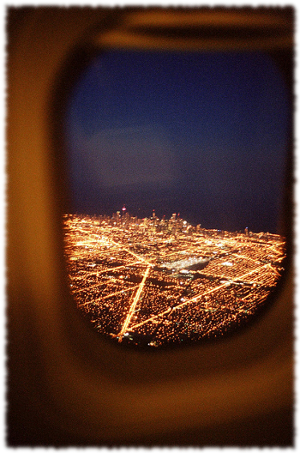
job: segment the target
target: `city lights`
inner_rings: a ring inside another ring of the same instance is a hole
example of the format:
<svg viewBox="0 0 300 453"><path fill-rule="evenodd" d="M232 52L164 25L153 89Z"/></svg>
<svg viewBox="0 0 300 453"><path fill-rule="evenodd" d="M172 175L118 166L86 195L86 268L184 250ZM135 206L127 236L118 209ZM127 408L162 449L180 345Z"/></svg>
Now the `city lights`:
<svg viewBox="0 0 300 453"><path fill-rule="evenodd" d="M267 233L253 233L246 228L244 232L236 233L193 226L174 213L169 220L157 218L154 210L151 217L142 219L131 217L125 207L111 217L107 216L64 215L65 251L70 289L78 307L91 322L97 331L118 342L146 348L195 342L204 339L215 339L235 330L251 320L265 304L267 297L274 289L284 269L285 239L278 235Z"/></svg>

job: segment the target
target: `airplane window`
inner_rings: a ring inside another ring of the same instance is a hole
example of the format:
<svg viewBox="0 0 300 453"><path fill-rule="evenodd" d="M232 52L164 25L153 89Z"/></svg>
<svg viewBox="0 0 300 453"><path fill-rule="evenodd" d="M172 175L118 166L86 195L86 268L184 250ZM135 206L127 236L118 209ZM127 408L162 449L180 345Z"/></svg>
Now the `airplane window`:
<svg viewBox="0 0 300 453"><path fill-rule="evenodd" d="M290 108L287 90L283 77L270 55L262 52L209 52L110 50L95 56L74 87L68 102L65 121L72 205L64 217L65 248L70 290L78 307L98 332L118 343L152 349L205 341L216 341L248 324L271 303L272 295L284 271L287 251L283 214Z"/></svg>

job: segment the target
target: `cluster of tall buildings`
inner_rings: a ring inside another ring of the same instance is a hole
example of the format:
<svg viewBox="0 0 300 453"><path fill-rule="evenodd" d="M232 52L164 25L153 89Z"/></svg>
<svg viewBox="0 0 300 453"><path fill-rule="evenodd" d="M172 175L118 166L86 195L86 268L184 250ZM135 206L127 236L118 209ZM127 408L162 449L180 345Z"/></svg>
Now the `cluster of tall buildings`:
<svg viewBox="0 0 300 453"><path fill-rule="evenodd" d="M163 232L174 234L181 232L187 234L192 234L193 231L200 231L201 225L194 227L185 220L181 218L179 213L173 213L169 219L165 215L160 219L155 213L154 209L150 217L139 218L136 216L131 216L124 205L122 210L114 213L110 216L102 215L96 217L101 222L99 223L105 222L111 226L127 228L141 228L142 231L146 229L156 233Z"/></svg>

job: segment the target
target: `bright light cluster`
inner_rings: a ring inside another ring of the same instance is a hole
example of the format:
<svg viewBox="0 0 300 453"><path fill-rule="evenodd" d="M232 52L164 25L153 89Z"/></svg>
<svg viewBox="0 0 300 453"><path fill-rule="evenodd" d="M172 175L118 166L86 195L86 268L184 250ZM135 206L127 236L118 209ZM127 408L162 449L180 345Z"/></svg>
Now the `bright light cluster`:
<svg viewBox="0 0 300 453"><path fill-rule="evenodd" d="M119 342L144 347L160 347L217 338L245 324L264 306L268 296L274 289L282 273L285 254L285 240L281 236L267 233L250 233L247 228L242 234L191 226L174 214L169 220L159 219L154 214L148 219L140 219L118 212L111 217L103 216L94 217L71 215L64 215L65 251L71 292L74 296L77 304L99 332Z"/></svg>

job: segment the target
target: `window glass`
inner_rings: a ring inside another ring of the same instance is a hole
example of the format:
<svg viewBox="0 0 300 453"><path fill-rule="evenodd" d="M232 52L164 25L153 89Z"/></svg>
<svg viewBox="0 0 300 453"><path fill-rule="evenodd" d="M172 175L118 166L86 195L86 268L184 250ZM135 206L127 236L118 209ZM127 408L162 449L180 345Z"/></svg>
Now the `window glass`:
<svg viewBox="0 0 300 453"><path fill-rule="evenodd" d="M248 322L265 304L268 295L272 293L284 268L285 242L281 228L281 219L289 128L289 109L287 91L280 73L271 57L261 52L222 53L135 51L108 51L93 59L75 87L68 105L65 130L67 139L73 210L65 215L66 251L70 275L70 286L77 303L98 331L122 343L146 346L163 346L219 337Z"/></svg>

